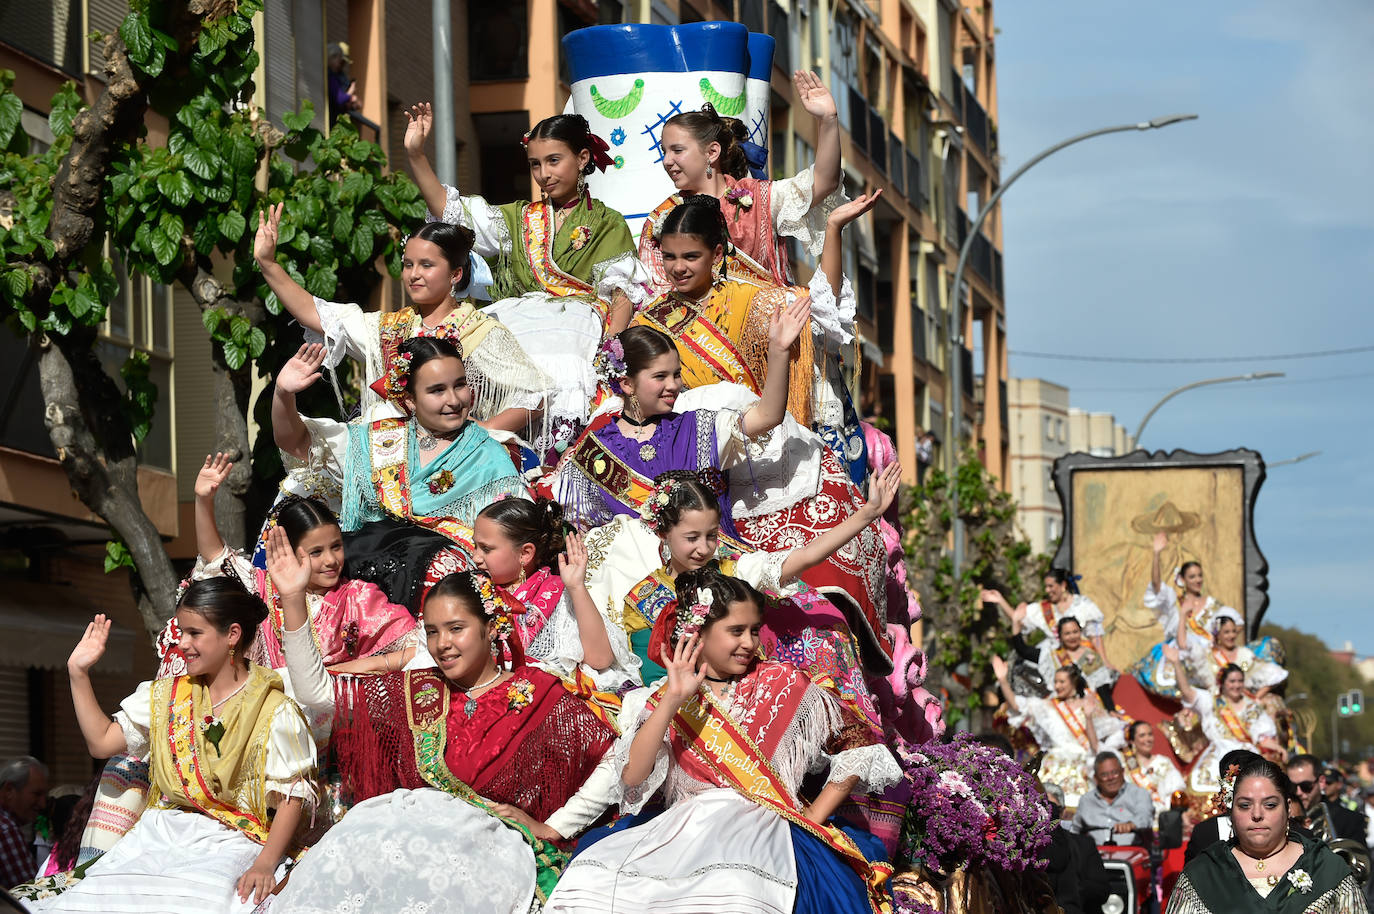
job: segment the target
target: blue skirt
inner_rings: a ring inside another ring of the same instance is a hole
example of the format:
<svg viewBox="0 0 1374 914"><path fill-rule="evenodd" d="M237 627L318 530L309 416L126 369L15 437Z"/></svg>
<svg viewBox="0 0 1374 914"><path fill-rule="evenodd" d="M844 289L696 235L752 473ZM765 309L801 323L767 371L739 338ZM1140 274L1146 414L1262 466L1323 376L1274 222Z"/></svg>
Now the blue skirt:
<svg viewBox="0 0 1374 914"><path fill-rule="evenodd" d="M856 871L825 843L800 826L791 824L791 833L798 878L794 914L871 914L867 887ZM873 835L833 817L828 824L838 827L851 838L869 861L888 862L888 855L882 841Z"/></svg>

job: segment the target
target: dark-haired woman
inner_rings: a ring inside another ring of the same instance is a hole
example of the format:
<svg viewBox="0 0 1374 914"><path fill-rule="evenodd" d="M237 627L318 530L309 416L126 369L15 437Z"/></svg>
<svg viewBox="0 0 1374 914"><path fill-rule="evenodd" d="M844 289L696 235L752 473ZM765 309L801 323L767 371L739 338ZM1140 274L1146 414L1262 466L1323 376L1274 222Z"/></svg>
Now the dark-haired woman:
<svg viewBox="0 0 1374 914"><path fill-rule="evenodd" d="M1001 657L993 656L990 661L1009 712L1009 721L1013 727L1026 726L1044 754L1038 777L1045 784L1058 784L1065 793L1065 806L1076 806L1080 796L1091 788L1089 777L1092 759L1103 749L1119 750L1124 744L1123 722L1106 711L1096 696L1089 691L1087 682L1076 666L1065 666L1055 671L1052 681L1052 695L1045 699L1015 694L1007 678L1007 664Z"/></svg>
<svg viewBox="0 0 1374 914"><path fill-rule="evenodd" d="M374 583L346 577L343 537L337 517L325 504L313 499L290 498L274 506L268 525L282 528L292 548L301 552L311 563L311 576L306 595L312 630L326 665L336 672L382 672L403 668L415 653L416 620L404 606L391 603ZM209 455L195 482L195 521L199 554L192 579L230 572L267 602L270 614L254 645L253 661L276 670L285 665L280 639L282 628L280 600L269 573L253 565L243 553L229 549L218 532L213 511L214 494L234 465L224 454Z"/></svg>
<svg viewBox="0 0 1374 914"><path fill-rule="evenodd" d="M444 577L425 597L422 621L435 668L368 677L344 677L332 741L347 794L356 803L299 864L275 905L292 912L447 910L460 898L463 910L524 913L535 897L544 901L567 858L546 822L570 800L614 742L615 730L557 677L527 664L512 619L514 609L484 574L466 571ZM298 591L309 571L299 566L291 584ZM298 596L288 606L295 620L303 614ZM278 553L279 564L290 564L291 556Z"/></svg>
<svg viewBox="0 0 1374 914"><path fill-rule="evenodd" d="M757 278L787 286L790 281L784 238L795 238L812 257L821 254L827 217L845 199L841 181L840 135L835 101L816 73L797 71L793 79L803 109L817 119L817 161L791 179L772 181L750 175L751 165L761 169L763 162L750 162L749 156L759 150L748 143L748 129L738 119L719 116L709 104L700 111L682 112L666 121L660 138L664 169L678 190L652 211L641 229L639 253L659 288L668 288L667 270L655 239L661 219L686 197L703 193L719 198L725 208L736 272L748 272Z"/></svg>
<svg viewBox="0 0 1374 914"><path fill-rule="evenodd" d="M784 288L739 270L730 271L728 221L717 198L706 195L688 197L664 218L658 243L671 291L647 305L634 322L662 330L677 341L682 358L683 382L689 389L720 381L740 384L757 393L760 389L768 324L772 314L798 293L796 289ZM880 194L872 193L833 209L826 222L827 244L806 293L811 301L812 333L803 335L790 366L788 409L801 425L815 428L848 466L859 461L861 468L849 467L851 477L861 482L867 467L864 441L843 380L843 364L854 364L852 359L829 357L852 347L855 305L852 288L843 278L841 235L844 227L872 209Z"/></svg>
<svg viewBox="0 0 1374 914"><path fill-rule="evenodd" d="M649 275L637 258L634 242L623 216L590 196L584 180L595 168L604 172L613 163L604 140L591 133L586 120L578 114L558 114L536 123L524 140L531 176L543 191L544 199L493 205L478 195L465 196L440 182L423 151L433 122L429 103L422 103L407 111L406 147L412 173L434 217L474 231L476 253L496 261L495 303L484 310L504 323L556 385L550 409L557 443L569 444L570 422L584 422L597 385L591 362L603 337L621 331L649 294Z"/></svg>
<svg viewBox="0 0 1374 914"><path fill-rule="evenodd" d="M565 678L575 679L580 669L598 689L615 692L637 681L632 653L622 638L612 637L612 629L619 635L619 627L599 609L586 587L587 553L579 534L562 532L562 506L546 499L528 500L508 498L491 503L478 514L473 533L475 566L523 608L513 619L527 658Z"/></svg>
<svg viewBox="0 0 1374 914"><path fill-rule="evenodd" d="M1226 753L1238 749L1245 749L1283 759L1284 753L1278 742L1276 724L1261 703L1246 695L1244 673L1238 666L1226 666L1219 672L1214 690L1194 688L1185 673L1178 645L1170 644L1164 647L1165 658L1173 665L1182 702L1197 713L1209 744L1195 762L1189 774L1189 785L1197 793L1213 793L1219 789L1221 775L1219 761Z"/></svg>
<svg viewBox="0 0 1374 914"><path fill-rule="evenodd" d="M361 407L365 420L401 417L404 390L390 383L403 342L414 337L444 338L456 344L471 376L474 417L491 430L526 435L540 426L553 381L538 368L506 326L475 308L465 296L479 292L477 269L485 269L479 258L472 257L473 238L470 230L442 223L428 223L406 241L401 278L413 305L391 312L363 311L357 304L328 302L304 290L275 259L284 205L279 203L260 214L253 253L265 280L291 316L305 328L308 342L324 342L328 368L338 365L346 354L362 364L364 375Z"/></svg>
<svg viewBox="0 0 1374 914"><path fill-rule="evenodd" d="M1010 617L1014 649L1021 658L1036 665L1044 681L1049 683L1059 668L1072 665L1083 675L1092 690L1100 696L1105 707L1113 707L1112 690L1119 675L1085 639L1083 626L1076 617L1069 615L1061 616L1055 626L1055 640L1029 644L1023 633L1029 612L1025 603L1012 608L1001 593L995 590L984 590L981 595L983 602L996 604Z"/></svg>
<svg viewBox="0 0 1374 914"><path fill-rule="evenodd" d="M185 675L142 683L111 720L100 708L88 674L104 652L111 623L102 614L95 617L67 662L77 720L91 755L101 758L123 753L148 759L154 799L130 831L88 869L82 882L53 900L34 903L34 911L141 912L151 910L192 914L251 910L273 892L305 807L312 802L316 748L298 706L285 695L279 675L246 659L257 629L267 614L262 601L228 578L194 581L179 601L177 613L181 649L189 668Z"/></svg>
<svg viewBox="0 0 1374 914"><path fill-rule="evenodd" d="M621 392L623 408L610 401L568 453L547 485L581 528L601 526L617 515L638 515L660 474L675 470L710 471L719 478L720 530L759 549L776 553L805 545L859 511L864 501L843 468L813 433L785 414L787 350L772 344L761 398L740 385L720 384L683 392L678 351L673 339L657 328L635 325L602 350L607 383ZM869 673L890 673L892 651L885 581L885 549L877 526L873 524L806 574L806 582L848 609ZM766 425L750 421L775 411L779 418ZM804 299L787 307L784 317L806 308ZM739 467L727 480L714 472ZM891 621L906 625L910 620L893 617Z"/></svg>
<svg viewBox="0 0 1374 914"><path fill-rule="evenodd" d="M1243 764L1232 780L1228 811L1234 836L1229 840L1216 842L1187 864L1168 901L1166 914L1249 914L1264 911L1280 914L1367 914L1368 908L1362 890L1347 863L1324 845L1298 832L1289 816L1289 804L1298 794L1281 766L1262 758Z"/></svg>
<svg viewBox="0 0 1374 914"><path fill-rule="evenodd" d="M691 473L671 473L660 476L639 517L621 517L587 535L588 548L598 557L588 568L587 585L595 604L615 607L622 634L638 657L641 683L650 684L662 678L665 671L648 657L649 636L660 613L675 599L675 582L682 574L712 565L758 589L770 600L763 639L767 658L791 662L816 680L827 680L840 697L877 726L878 714L856 654L858 648L848 619L801 578L856 536L895 498L901 468L894 466L875 480L871 500L843 522L802 546L769 553L721 536L721 512L714 492Z"/></svg>
<svg viewBox="0 0 1374 914"><path fill-rule="evenodd" d="M792 665L758 659L765 599L755 588L710 568L680 574L676 583L676 603L655 621L651 652L668 673L665 683L628 694L620 719L625 731L616 745L621 813L637 812L660 789L667 809L650 821L607 836L575 858L545 907L546 912L660 911L833 912L848 914L885 910L885 883L891 872L879 841L831 818L850 794L880 791L900 779L898 764L868 726ZM808 797L803 792L803 777L820 768L828 769L822 786Z"/></svg>
<svg viewBox="0 0 1374 914"><path fill-rule="evenodd" d="M1175 646L1180 625L1186 625L1192 634L1199 639L1210 640L1213 621L1222 610L1236 611L1225 606L1205 592L1205 581L1201 563L1187 560L1175 571L1173 583L1163 582L1162 555L1168 547L1168 535L1161 531L1154 534L1151 579L1143 598L1144 605L1155 614L1163 630L1164 640L1155 645L1128 670L1149 691L1165 697L1178 698L1180 693L1174 667L1165 654L1165 648Z"/></svg>

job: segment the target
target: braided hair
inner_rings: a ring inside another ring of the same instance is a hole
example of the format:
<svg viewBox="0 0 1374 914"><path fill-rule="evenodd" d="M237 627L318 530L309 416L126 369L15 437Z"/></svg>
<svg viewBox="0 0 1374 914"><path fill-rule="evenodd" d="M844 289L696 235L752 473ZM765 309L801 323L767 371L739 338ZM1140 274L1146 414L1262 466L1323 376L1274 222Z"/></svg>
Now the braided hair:
<svg viewBox="0 0 1374 914"><path fill-rule="evenodd" d="M504 498L488 505L478 515L497 523L508 537L519 546L528 543L535 546L535 567L557 568L557 556L564 551L563 508L558 502L542 498L531 501L521 498Z"/></svg>
<svg viewBox="0 0 1374 914"><path fill-rule="evenodd" d="M746 152L741 144L748 139L749 133L745 124L737 118L720 116L712 105L708 103L701 110L681 112L668 119L663 126L674 126L684 130L693 136L704 151L712 142L720 144L720 154L715 167L723 173L738 180L749 175L749 165Z"/></svg>

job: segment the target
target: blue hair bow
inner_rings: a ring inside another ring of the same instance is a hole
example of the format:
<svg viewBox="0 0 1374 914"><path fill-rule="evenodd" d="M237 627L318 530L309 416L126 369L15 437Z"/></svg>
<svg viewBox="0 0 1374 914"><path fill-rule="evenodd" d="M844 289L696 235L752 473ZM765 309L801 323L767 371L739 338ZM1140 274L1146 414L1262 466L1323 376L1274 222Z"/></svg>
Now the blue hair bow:
<svg viewBox="0 0 1374 914"><path fill-rule="evenodd" d="M766 166L768 155L767 148L749 141L738 141L737 145L743 150L749 167L750 174L756 179L763 180L767 178Z"/></svg>
<svg viewBox="0 0 1374 914"><path fill-rule="evenodd" d="M466 286L461 290L462 296L469 297L485 301L491 301L490 287L494 282L494 277L487 263L481 256L474 252L470 251Z"/></svg>
<svg viewBox="0 0 1374 914"><path fill-rule="evenodd" d="M1081 593L1078 583L1084 576L1080 574L1068 574L1067 586L1070 593L1074 595L1080 595Z"/></svg>

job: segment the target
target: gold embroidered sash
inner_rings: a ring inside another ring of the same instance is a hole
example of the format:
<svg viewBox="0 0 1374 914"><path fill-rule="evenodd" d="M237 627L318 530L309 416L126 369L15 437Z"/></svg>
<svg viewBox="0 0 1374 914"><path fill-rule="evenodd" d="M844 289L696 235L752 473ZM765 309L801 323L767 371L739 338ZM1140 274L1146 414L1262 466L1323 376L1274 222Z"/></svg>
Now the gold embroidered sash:
<svg viewBox="0 0 1374 914"><path fill-rule="evenodd" d="M387 418L371 423L367 434L372 470L372 481L378 502L388 514L440 532L471 552L474 547L472 530L453 518L424 516L414 513L410 492L409 467L410 419Z"/></svg>
<svg viewBox="0 0 1374 914"><path fill-rule="evenodd" d="M704 315L701 306L675 294L669 294L641 313L635 322L648 324L664 332L671 338L685 345L691 353L705 363L716 378L740 384L756 392L761 391L761 386L740 352L727 333Z"/></svg>
<svg viewBox="0 0 1374 914"><path fill-rule="evenodd" d="M821 840L851 866L865 882L872 911L884 914L892 910L884 888L894 869L887 863L869 861L849 836L836 827L816 824L803 815L777 772L752 739L703 690L696 699L688 701L673 718L673 725L678 734L710 771L746 798L772 811ZM661 700L667 683L655 695L654 704Z"/></svg>
<svg viewBox="0 0 1374 914"><path fill-rule="evenodd" d="M595 421L567 456L581 471L613 497L630 507L639 508L654 491L653 481L632 468L613 453L593 433L614 419L610 416L602 416Z"/></svg>
<svg viewBox="0 0 1374 914"><path fill-rule="evenodd" d="M1091 743L1086 728L1090 724L1084 711L1080 708L1071 708L1067 702L1057 699L1051 699L1050 703L1076 740L1086 749L1091 749Z"/></svg>
<svg viewBox="0 0 1374 914"><path fill-rule="evenodd" d="M534 276L549 294L556 296L577 296L585 299L596 309L604 324L608 312L608 304L597 297L593 287L559 268L553 257L552 249L556 234L551 204L541 201L528 203L522 210L521 218L527 262Z"/></svg>

